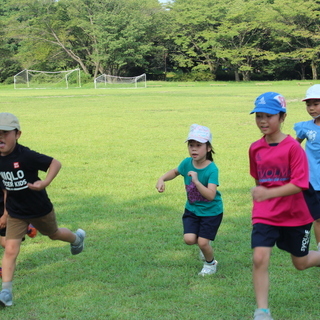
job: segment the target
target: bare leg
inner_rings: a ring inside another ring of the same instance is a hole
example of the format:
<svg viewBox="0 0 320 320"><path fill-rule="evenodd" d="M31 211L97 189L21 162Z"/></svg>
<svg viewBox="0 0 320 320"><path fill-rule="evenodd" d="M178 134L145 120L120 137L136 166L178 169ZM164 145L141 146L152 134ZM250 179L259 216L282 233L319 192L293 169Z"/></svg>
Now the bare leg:
<svg viewBox="0 0 320 320"><path fill-rule="evenodd" d="M206 260L206 261L210 262L212 261L214 257L213 256L213 250L211 244L210 246L210 241L211 240L200 237L198 239L198 245L204 256Z"/></svg>
<svg viewBox="0 0 320 320"><path fill-rule="evenodd" d="M307 255L303 257L298 257L291 255L292 261L296 269L300 270L304 270L311 267L319 267L320 265L320 252L316 251L309 251L308 255Z"/></svg>
<svg viewBox="0 0 320 320"><path fill-rule="evenodd" d="M6 241L6 245L4 255L2 261L2 281L4 282L8 282L12 281L16 265L16 260L20 250L21 239L17 240L18 239L7 239Z"/></svg>
<svg viewBox="0 0 320 320"><path fill-rule="evenodd" d="M52 235L51 235L48 237L52 240L58 240L71 243L74 243L76 239L76 235L70 230L66 228L59 228L57 232Z"/></svg>
<svg viewBox="0 0 320 320"><path fill-rule="evenodd" d="M314 224L314 231L317 244L317 246L320 242L320 219L319 219L315 221Z"/></svg>
<svg viewBox="0 0 320 320"><path fill-rule="evenodd" d="M266 247L255 247L253 255L253 281L256 299L257 304L257 308L268 309L268 302L269 282L269 278L268 269L272 248Z"/></svg>
<svg viewBox="0 0 320 320"><path fill-rule="evenodd" d="M198 238L196 234L191 233L188 233L184 234L184 240L187 245L192 245L197 244L198 240Z"/></svg>

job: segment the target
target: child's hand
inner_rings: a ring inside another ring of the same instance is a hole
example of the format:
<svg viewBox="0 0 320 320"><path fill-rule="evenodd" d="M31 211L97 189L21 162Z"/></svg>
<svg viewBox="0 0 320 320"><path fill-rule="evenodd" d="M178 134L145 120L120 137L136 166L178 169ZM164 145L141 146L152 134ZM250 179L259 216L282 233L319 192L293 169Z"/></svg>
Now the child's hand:
<svg viewBox="0 0 320 320"><path fill-rule="evenodd" d="M5 214L1 216L0 219L0 229L2 229L6 227L7 221L7 214L6 216Z"/></svg>
<svg viewBox="0 0 320 320"><path fill-rule="evenodd" d="M191 176L193 184L194 182L195 184L198 180L198 176L197 172L193 171L189 171L188 174L188 176Z"/></svg>
<svg viewBox="0 0 320 320"><path fill-rule="evenodd" d="M157 189L159 193L161 193L165 191L165 184L163 180L161 179L159 179L156 185L156 189Z"/></svg>
<svg viewBox="0 0 320 320"><path fill-rule="evenodd" d="M262 186L258 186L251 189L252 196L255 201L260 202L269 199L269 189Z"/></svg>
<svg viewBox="0 0 320 320"><path fill-rule="evenodd" d="M31 190L40 191L46 188L47 185L46 184L44 181L38 180L33 183L29 183L27 184L28 186Z"/></svg>

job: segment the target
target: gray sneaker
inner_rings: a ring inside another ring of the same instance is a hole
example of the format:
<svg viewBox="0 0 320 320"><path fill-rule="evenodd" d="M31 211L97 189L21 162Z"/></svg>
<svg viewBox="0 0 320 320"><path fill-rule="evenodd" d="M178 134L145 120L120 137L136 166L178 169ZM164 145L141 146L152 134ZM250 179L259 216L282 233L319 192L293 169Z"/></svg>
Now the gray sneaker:
<svg viewBox="0 0 320 320"><path fill-rule="evenodd" d="M273 320L273 319L269 313L267 313L260 309L256 309L254 315L254 320Z"/></svg>
<svg viewBox="0 0 320 320"><path fill-rule="evenodd" d="M81 242L77 245L72 245L71 243L71 253L74 255L78 254L82 252L84 247L84 241L86 234L85 230L79 229L75 232L78 237L79 235L80 241Z"/></svg>
<svg viewBox="0 0 320 320"><path fill-rule="evenodd" d="M12 293L7 289L3 289L0 293L0 302L2 305L7 307L8 306L12 306L13 303L12 298Z"/></svg>

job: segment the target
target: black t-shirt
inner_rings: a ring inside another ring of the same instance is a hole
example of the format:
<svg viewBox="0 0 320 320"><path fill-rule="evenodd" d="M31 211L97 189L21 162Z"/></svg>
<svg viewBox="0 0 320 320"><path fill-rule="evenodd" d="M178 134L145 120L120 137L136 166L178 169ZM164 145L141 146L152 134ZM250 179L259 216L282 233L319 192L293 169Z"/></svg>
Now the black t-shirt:
<svg viewBox="0 0 320 320"><path fill-rule="evenodd" d="M7 192L6 208L10 216L16 218L34 218L43 216L51 212L53 208L53 206L47 194L45 189L40 191L35 191L28 188L27 183L33 183L41 178L38 177L38 170L46 172L54 158L33 151L28 148L21 145L17 144L13 152L6 156L0 156L0 178L3 185Z"/></svg>

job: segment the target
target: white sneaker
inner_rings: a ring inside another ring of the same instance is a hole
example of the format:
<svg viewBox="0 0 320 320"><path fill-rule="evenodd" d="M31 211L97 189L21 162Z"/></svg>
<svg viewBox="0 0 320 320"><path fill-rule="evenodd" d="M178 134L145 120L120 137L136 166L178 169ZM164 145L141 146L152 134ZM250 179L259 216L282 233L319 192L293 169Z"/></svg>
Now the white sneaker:
<svg viewBox="0 0 320 320"><path fill-rule="evenodd" d="M202 276L209 275L216 273L217 269L217 265L218 263L215 259L214 263L215 262L214 264L207 264L209 263L205 262L202 269L199 273L198 275Z"/></svg>

